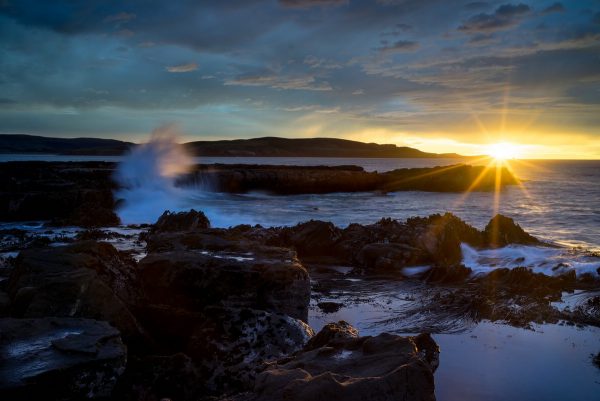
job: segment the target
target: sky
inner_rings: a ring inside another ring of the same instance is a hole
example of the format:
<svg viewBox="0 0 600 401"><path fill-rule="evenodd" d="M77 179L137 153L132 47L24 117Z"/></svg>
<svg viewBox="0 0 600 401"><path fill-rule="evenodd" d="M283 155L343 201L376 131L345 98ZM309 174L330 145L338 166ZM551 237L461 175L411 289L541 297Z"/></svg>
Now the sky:
<svg viewBox="0 0 600 401"><path fill-rule="evenodd" d="M165 123L177 123L186 140L247 138L264 136L301 137L332 137L416 147L424 151L481 154L490 143L510 141L524 158L600 158L600 0L542 1L519 2L423 0L224 0L220 1L0 0L0 133L18 133L67 137L106 137L138 142L147 140L151 130Z"/></svg>

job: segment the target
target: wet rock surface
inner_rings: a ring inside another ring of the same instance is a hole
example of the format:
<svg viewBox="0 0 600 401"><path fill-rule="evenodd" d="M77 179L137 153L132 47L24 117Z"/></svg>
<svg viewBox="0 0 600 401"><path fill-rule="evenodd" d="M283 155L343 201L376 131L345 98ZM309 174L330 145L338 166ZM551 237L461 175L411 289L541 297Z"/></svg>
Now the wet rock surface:
<svg viewBox="0 0 600 401"><path fill-rule="evenodd" d="M140 238L94 229L72 234L67 245L56 246L58 240L48 234L45 241L18 230L6 233L2 248L21 255L6 262L6 280L0 282L0 314L21 319L84 317L107 321L127 346L127 365L111 392L112 398L141 401L166 398L187 400L220 399L242 400L317 399L336 396L345 399L433 399L433 373L440 362L438 346L427 334L405 338L389 334L361 338L355 328L343 321L332 324L359 304L375 311L368 324L394 332L458 333L484 319L522 327L541 322L600 325L596 280L577 278L572 269L551 278L525 268L497 269L486 275L476 275L462 264L461 243L480 249L497 247L498 243L541 244L510 219L498 215L488 226L500 227L493 242L487 229L481 232L450 214L409 219L405 222L388 219L369 225L352 224L344 229L327 222L311 221L291 227L236 226L228 229L212 228L202 212L192 211L183 213L165 213L153 227L140 228ZM145 242L147 255L134 259L129 253L104 242L125 239L137 247ZM559 309L554 305L569 291L591 291L574 307ZM319 318L323 328L316 336L307 323Z"/></svg>
<svg viewBox="0 0 600 401"><path fill-rule="evenodd" d="M347 400L435 400L433 372L437 366L437 356L439 352L434 341L427 334L417 338L411 337L402 337L385 333L376 336L358 337L355 330L346 323L329 325L315 337L320 339L292 358L281 361L271 366L257 377L253 400L328 400L336 398Z"/></svg>
<svg viewBox="0 0 600 401"><path fill-rule="evenodd" d="M24 319L2 318L0 322L0 353L2 360L0 367L0 393L3 399L22 400L104 399L110 397L119 378L125 369L127 354L126 348L121 340L119 331L107 323L88 319L64 318L50 318Z"/></svg>
<svg viewBox="0 0 600 401"><path fill-rule="evenodd" d="M131 310L140 300L141 295L135 272L135 265L134 261L122 255L110 244L87 241L81 241L66 246L32 249L21 251L15 262L15 266L8 281L7 288L10 299L10 315L14 317L43 317L47 316L70 317L82 317L108 321L120 330L126 338L143 338L143 332Z"/></svg>

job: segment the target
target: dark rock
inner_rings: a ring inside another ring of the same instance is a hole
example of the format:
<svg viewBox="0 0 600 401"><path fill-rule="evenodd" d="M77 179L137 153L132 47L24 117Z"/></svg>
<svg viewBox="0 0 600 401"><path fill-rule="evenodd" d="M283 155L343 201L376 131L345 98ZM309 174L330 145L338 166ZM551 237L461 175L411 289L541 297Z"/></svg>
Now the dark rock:
<svg viewBox="0 0 600 401"><path fill-rule="evenodd" d="M442 283L457 283L466 281L472 274L472 270L468 268L461 264L457 265L447 266L434 266L423 275L423 277L427 282Z"/></svg>
<svg viewBox="0 0 600 401"><path fill-rule="evenodd" d="M88 227L117 225L120 221L114 212L115 201L113 197L113 191L116 187L111 178L114 164L98 162L7 162L0 165L0 181L3 185L0 191L0 221L52 220L53 225L75 225Z"/></svg>
<svg viewBox="0 0 600 401"><path fill-rule="evenodd" d="M124 370L126 362L126 349L121 340L118 331L107 323L88 319L62 318L20 319L5 318L0 320L0 352L2 360L0 367L0 398L10 400L26 400L105 399L110 397L117 380Z"/></svg>
<svg viewBox="0 0 600 401"><path fill-rule="evenodd" d="M197 312L208 306L218 306L241 307L266 310L285 314L306 321L307 317L310 292L310 284L307 270L296 260L294 252L283 248L259 247L253 249L252 253L215 253L207 251L179 251L150 254L139 263L139 275L148 303L188 309Z"/></svg>
<svg viewBox="0 0 600 401"><path fill-rule="evenodd" d="M319 302L317 305L322 312L327 313L334 313L340 310L343 306L343 304L335 302Z"/></svg>
<svg viewBox="0 0 600 401"><path fill-rule="evenodd" d="M335 249L335 245L341 236L341 230L335 226L330 222L312 220L307 222L299 224L294 227L290 228L286 244L295 248L301 258L316 258L330 255Z"/></svg>
<svg viewBox="0 0 600 401"><path fill-rule="evenodd" d="M491 247L501 247L510 244L539 245L540 241L526 232L517 224L511 218L498 214L488 223L484 230L485 243Z"/></svg>
<svg viewBox="0 0 600 401"><path fill-rule="evenodd" d="M288 400L292 401L309 400L313 401L337 399L350 400L435 400L433 373L436 367L430 363L429 359L435 362L436 357L427 358L427 350L420 350L414 338L397 336L385 333L373 337L354 337L343 339L335 339L335 346L327 345L299 353L291 360L287 359L270 367L257 377L254 400ZM420 339L419 343L424 344L424 340ZM433 349L430 344L427 349Z"/></svg>
<svg viewBox="0 0 600 401"><path fill-rule="evenodd" d="M135 264L132 260L125 258L110 244L87 241L60 247L23 250L16 261L16 266L9 279L8 288L11 315L15 317L44 317L48 316L83 317L108 321L120 330L127 339L138 338L142 331L129 308L141 299L135 273Z"/></svg>
<svg viewBox="0 0 600 401"><path fill-rule="evenodd" d="M196 366L189 356L181 353L164 356L154 355L129 359L126 371L121 377L114 391L116 399L132 401L157 401L168 399L182 401L196 401L203 398L206 394L206 390L203 385L206 378L202 377Z"/></svg>
<svg viewBox="0 0 600 401"><path fill-rule="evenodd" d="M395 271L399 272L404 267L421 263L426 260L424 253L418 249L406 244L396 243L372 243L364 246L356 256L356 260L359 266L369 271Z"/></svg>
<svg viewBox="0 0 600 401"><path fill-rule="evenodd" d="M251 309L217 308L208 308L204 313L204 317L194 328L187 345L186 351L199 365L203 376L209 378L205 381L207 389L217 394L228 393L252 388L257 372L263 369L263 363L271 362L299 351L314 334L311 328L300 320L284 315Z"/></svg>
<svg viewBox="0 0 600 401"><path fill-rule="evenodd" d="M344 344L347 339L358 338L359 335L358 330L345 321L340 321L336 323L328 323L313 337L310 340L306 345L304 349L306 351L326 346L337 347Z"/></svg>
<svg viewBox="0 0 600 401"><path fill-rule="evenodd" d="M150 233L166 232L170 232L193 231L199 229L205 229L210 227L210 223L204 213L193 210L192 208L189 212L184 212L174 213L167 211L163 213L155 224L151 228Z"/></svg>

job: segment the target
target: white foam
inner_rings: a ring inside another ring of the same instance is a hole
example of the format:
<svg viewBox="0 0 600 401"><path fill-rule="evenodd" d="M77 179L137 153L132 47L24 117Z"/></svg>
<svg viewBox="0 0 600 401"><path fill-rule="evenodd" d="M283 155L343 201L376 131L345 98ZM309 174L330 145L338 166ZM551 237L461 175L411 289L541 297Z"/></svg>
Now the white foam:
<svg viewBox="0 0 600 401"><path fill-rule="evenodd" d="M461 244L464 265L472 269L474 274L486 274L493 270L500 268L508 268L525 267L537 273L542 273L550 276L563 274L574 269L577 275L588 273L598 275L597 269L600 268L600 258L570 249L534 246L510 245L502 248L494 249L477 250L466 244Z"/></svg>
<svg viewBox="0 0 600 401"><path fill-rule="evenodd" d="M117 199L121 200L122 204L118 207L117 212L123 224L154 223L165 210L177 211L182 209L187 190L175 187L175 181L177 177L189 171L193 164L193 160L177 142L177 134L174 126L170 125L155 130L152 134L151 140L147 143L136 146L120 163L114 177L121 187L115 194Z"/></svg>

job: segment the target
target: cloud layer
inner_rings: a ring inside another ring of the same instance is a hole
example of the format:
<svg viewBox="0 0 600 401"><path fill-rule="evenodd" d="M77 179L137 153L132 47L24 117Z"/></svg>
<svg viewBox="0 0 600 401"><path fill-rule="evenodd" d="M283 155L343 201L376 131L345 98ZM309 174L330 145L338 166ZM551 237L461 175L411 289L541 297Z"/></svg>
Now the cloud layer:
<svg viewBox="0 0 600 401"><path fill-rule="evenodd" d="M207 138L249 137L258 135L335 136L402 143L408 137L419 136L473 143L501 135L545 134L549 141L574 132L596 144L600 135L600 4L594 0L571 2L534 1L509 3L505 1L381 0L371 3L352 0L305 0L202 2L188 0L172 3L136 0L125 3L114 0L57 1L23 0L0 3L0 131L61 135L100 135L135 139L163 121L179 121L187 134Z"/></svg>

